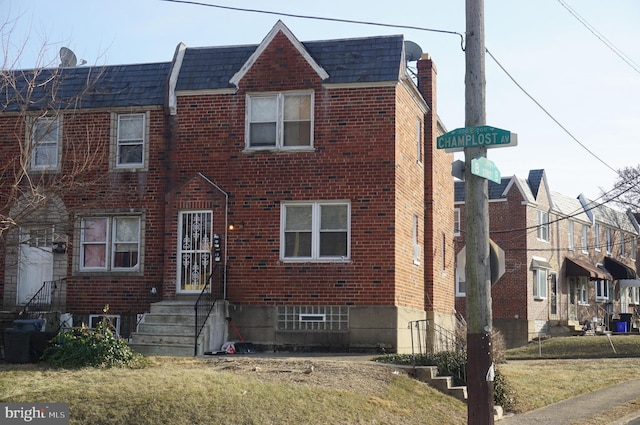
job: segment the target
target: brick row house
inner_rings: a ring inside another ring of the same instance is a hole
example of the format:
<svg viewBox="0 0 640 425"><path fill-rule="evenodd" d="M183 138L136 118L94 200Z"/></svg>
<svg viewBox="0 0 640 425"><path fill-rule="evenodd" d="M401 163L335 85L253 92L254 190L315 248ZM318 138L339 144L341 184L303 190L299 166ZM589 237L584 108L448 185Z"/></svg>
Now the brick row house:
<svg viewBox="0 0 640 425"><path fill-rule="evenodd" d="M445 131L436 114L436 68L426 54L416 62L416 78L408 72L402 35L301 42L279 21L259 45L192 48L179 44L170 63L35 70L39 84L29 85L29 72L15 72L22 84L8 93L0 118L1 154L25 173L2 171L3 217L20 217L5 228L0 265L3 311L17 311L41 286L43 281L58 281L64 310L76 325L106 313L117 319L119 330L143 353L162 343L172 345L171 353L189 353L193 342L170 335L153 338L151 328L175 329L180 322L192 327L192 319L168 315L173 308L193 317L194 303L208 282L219 299L198 352L218 349L223 341L236 338L225 319L230 316L244 338L265 349L314 349L411 351L408 321L427 319L447 328L454 327L453 182L450 175L451 155L435 149L435 138Z"/></svg>
<svg viewBox="0 0 640 425"><path fill-rule="evenodd" d="M544 170L532 170L526 179L516 176L502 179L500 185L489 181L490 239L505 252L505 273L492 287L492 310L494 327L503 333L508 346L517 346L544 335L567 335L599 330L622 330L616 323L623 321L628 324L626 331L637 331L638 281L636 273L636 258L639 227L634 215L585 198L582 194L575 198L550 190ZM455 182L455 243L457 254L464 246L464 215L464 182ZM456 276L456 310L463 315L466 311L463 259L458 254Z"/></svg>

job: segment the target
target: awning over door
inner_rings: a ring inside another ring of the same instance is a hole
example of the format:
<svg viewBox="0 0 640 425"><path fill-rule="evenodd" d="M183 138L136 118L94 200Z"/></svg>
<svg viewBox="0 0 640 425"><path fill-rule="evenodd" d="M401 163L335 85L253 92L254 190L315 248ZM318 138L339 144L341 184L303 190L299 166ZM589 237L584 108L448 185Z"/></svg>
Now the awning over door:
<svg viewBox="0 0 640 425"><path fill-rule="evenodd" d="M630 279L636 279L636 274L635 270L616 260L610 257L604 257L604 266L611 274L615 280Z"/></svg>
<svg viewBox="0 0 640 425"><path fill-rule="evenodd" d="M599 279L604 280L613 280L612 275L585 260L566 257L565 260L565 268L567 276L589 276L590 280L595 280Z"/></svg>

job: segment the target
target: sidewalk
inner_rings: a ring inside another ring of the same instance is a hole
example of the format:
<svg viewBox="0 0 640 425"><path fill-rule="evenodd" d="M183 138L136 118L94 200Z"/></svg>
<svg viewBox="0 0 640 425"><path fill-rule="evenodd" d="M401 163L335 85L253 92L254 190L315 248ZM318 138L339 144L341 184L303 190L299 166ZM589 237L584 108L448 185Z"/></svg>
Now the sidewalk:
<svg viewBox="0 0 640 425"><path fill-rule="evenodd" d="M499 425L567 425L594 416L602 412L640 397L640 379L625 382L578 396L531 411L521 414L509 416L495 423ZM605 423L611 425L625 425L640 417L640 410L619 420Z"/></svg>

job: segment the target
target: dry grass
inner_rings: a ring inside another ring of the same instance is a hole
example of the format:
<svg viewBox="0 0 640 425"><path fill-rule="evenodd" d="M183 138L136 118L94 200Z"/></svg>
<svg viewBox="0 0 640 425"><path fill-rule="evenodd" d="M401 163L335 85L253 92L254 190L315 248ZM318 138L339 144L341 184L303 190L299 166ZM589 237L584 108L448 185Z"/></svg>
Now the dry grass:
<svg viewBox="0 0 640 425"><path fill-rule="evenodd" d="M39 365L0 365L0 401L47 402L69 402L71 424L124 424L131 425L167 423L181 425L230 423L241 424L281 424L285 423L320 424L466 424L466 407L460 402L444 395L402 373L394 373L394 368L385 365L313 360L314 372L307 374L308 361L228 356L220 359L154 358L151 366L145 369L113 369L51 370Z"/></svg>
<svg viewBox="0 0 640 425"><path fill-rule="evenodd" d="M243 424L275 424L288 423L321 424L466 424L466 405L408 377L391 366L366 362L340 361L318 358L268 358L257 356L222 356L208 359L159 357L150 359L150 367L142 369L109 369L53 370L41 365L0 364L0 402L70 402L71 423L92 425L111 424L142 425L164 423L179 425L230 423ZM523 412L640 376L640 336L613 337L614 353L606 337L555 338L538 344L506 352L508 362L498 367L518 394L517 412ZM601 423L604 416L609 420L622 417L638 409L639 399L601 413L583 424L592 425ZM607 358L615 355L628 358Z"/></svg>

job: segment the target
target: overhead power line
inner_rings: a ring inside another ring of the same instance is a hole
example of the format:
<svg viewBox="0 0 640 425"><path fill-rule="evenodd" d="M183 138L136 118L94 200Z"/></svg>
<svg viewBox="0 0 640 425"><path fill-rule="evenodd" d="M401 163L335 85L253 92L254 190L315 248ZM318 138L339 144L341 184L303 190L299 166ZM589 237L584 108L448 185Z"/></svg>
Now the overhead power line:
<svg viewBox="0 0 640 425"><path fill-rule="evenodd" d="M464 34L453 31L406 25L391 24L375 22L344 19L281 12L258 9L234 7L189 0L160 0L171 3L186 4L214 8L237 11L274 15L291 17L295 18L327 21L384 27L406 29L439 33L459 36L461 41L461 49L464 50ZM557 119L530 94L524 89L487 48L486 52L513 83L549 117L554 122L580 146L596 159L612 171L617 174L617 170L612 167L599 157L581 142Z"/></svg>
<svg viewBox="0 0 640 425"><path fill-rule="evenodd" d="M244 8L220 5L187 0L160 0L165 2L186 4L238 11L274 15L305 19L322 20L327 21L365 25L416 30L446 34L459 36L461 40L461 47L464 51L464 35L458 32L445 30L406 25L390 24L377 22L354 20L306 15L264 10L260 9Z"/></svg>
<svg viewBox="0 0 640 425"><path fill-rule="evenodd" d="M573 9L562 0L557 1L573 16L584 26L609 49L620 58L635 71L640 74L640 66L637 64L627 55L610 41L601 33Z"/></svg>

